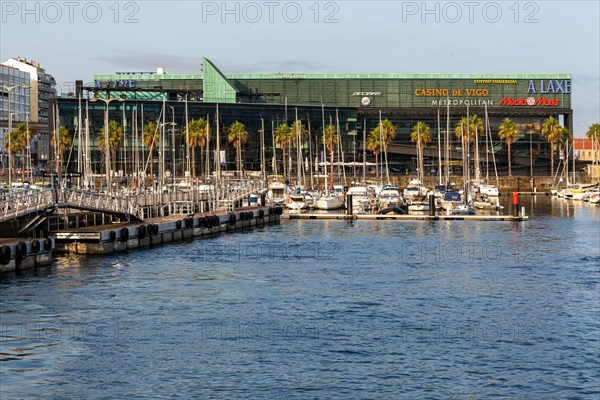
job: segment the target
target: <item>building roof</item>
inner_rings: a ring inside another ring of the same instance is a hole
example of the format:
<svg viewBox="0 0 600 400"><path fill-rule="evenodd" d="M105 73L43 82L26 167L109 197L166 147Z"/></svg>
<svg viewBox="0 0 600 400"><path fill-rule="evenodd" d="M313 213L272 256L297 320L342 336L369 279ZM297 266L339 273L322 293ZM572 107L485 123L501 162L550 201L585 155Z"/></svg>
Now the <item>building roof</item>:
<svg viewBox="0 0 600 400"><path fill-rule="evenodd" d="M591 139L585 138L575 138L574 140L573 138L574 145L574 149L577 150L593 150L593 143Z"/></svg>

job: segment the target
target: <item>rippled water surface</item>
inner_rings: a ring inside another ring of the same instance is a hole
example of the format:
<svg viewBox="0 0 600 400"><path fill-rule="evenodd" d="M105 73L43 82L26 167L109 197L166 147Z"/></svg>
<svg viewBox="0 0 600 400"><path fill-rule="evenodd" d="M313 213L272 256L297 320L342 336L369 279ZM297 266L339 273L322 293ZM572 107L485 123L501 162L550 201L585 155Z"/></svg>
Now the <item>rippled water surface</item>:
<svg viewBox="0 0 600 400"><path fill-rule="evenodd" d="M539 196L522 200L532 218L529 222L325 221L282 221L280 225L101 257L60 257L52 267L0 277L0 398L122 399L127 398L407 398L600 398L600 207Z"/></svg>

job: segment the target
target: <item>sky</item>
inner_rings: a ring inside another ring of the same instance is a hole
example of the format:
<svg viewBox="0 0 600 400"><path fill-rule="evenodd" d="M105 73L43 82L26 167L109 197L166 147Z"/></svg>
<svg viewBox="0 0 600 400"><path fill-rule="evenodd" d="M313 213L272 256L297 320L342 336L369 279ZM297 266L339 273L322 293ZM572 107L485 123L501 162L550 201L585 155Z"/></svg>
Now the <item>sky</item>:
<svg viewBox="0 0 600 400"><path fill-rule="evenodd" d="M571 73L575 137L583 137L591 124L600 121L600 1L345 1L294 1L280 0L236 1L10 1L0 0L0 62L18 56L38 61L55 78L61 91L70 92L76 79L92 83L93 75L121 71L142 72L164 67L168 73L200 74L202 57L210 58L224 73L306 72L313 73Z"/></svg>

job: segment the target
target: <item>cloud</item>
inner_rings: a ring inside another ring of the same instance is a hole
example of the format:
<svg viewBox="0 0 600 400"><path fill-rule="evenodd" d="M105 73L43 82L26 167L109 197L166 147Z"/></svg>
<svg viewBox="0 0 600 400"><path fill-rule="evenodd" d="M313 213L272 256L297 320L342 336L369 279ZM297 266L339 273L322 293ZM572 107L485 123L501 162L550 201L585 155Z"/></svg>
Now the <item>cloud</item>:
<svg viewBox="0 0 600 400"><path fill-rule="evenodd" d="M201 73L201 56L184 56L161 53L126 51L119 50L107 57L94 57L94 60L108 65L119 70L136 72L155 71L157 67L164 67L168 73L174 73L197 74Z"/></svg>

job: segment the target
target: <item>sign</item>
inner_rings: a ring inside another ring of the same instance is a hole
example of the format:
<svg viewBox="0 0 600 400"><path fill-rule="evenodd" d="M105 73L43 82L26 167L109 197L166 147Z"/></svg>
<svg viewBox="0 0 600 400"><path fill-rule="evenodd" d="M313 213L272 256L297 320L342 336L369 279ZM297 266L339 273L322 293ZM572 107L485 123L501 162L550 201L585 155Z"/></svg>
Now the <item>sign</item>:
<svg viewBox="0 0 600 400"><path fill-rule="evenodd" d="M96 81L94 86L98 89L131 89L135 88L134 84L134 80L116 80L112 81Z"/></svg>
<svg viewBox="0 0 600 400"><path fill-rule="evenodd" d="M381 96L382 94L382 92L353 92L352 96Z"/></svg>
<svg viewBox="0 0 600 400"><path fill-rule="evenodd" d="M511 97L504 97L499 104L501 106L559 106L560 99L556 98L552 98L540 97L536 98L532 97L514 99Z"/></svg>
<svg viewBox="0 0 600 400"><path fill-rule="evenodd" d="M558 93L571 94L571 80L540 80L537 86L535 80L530 80L528 86L527 93L538 93L543 94L550 93L554 94Z"/></svg>
<svg viewBox="0 0 600 400"><path fill-rule="evenodd" d="M361 100L361 102L362 106L366 107L369 106L371 101L369 97L363 97Z"/></svg>

